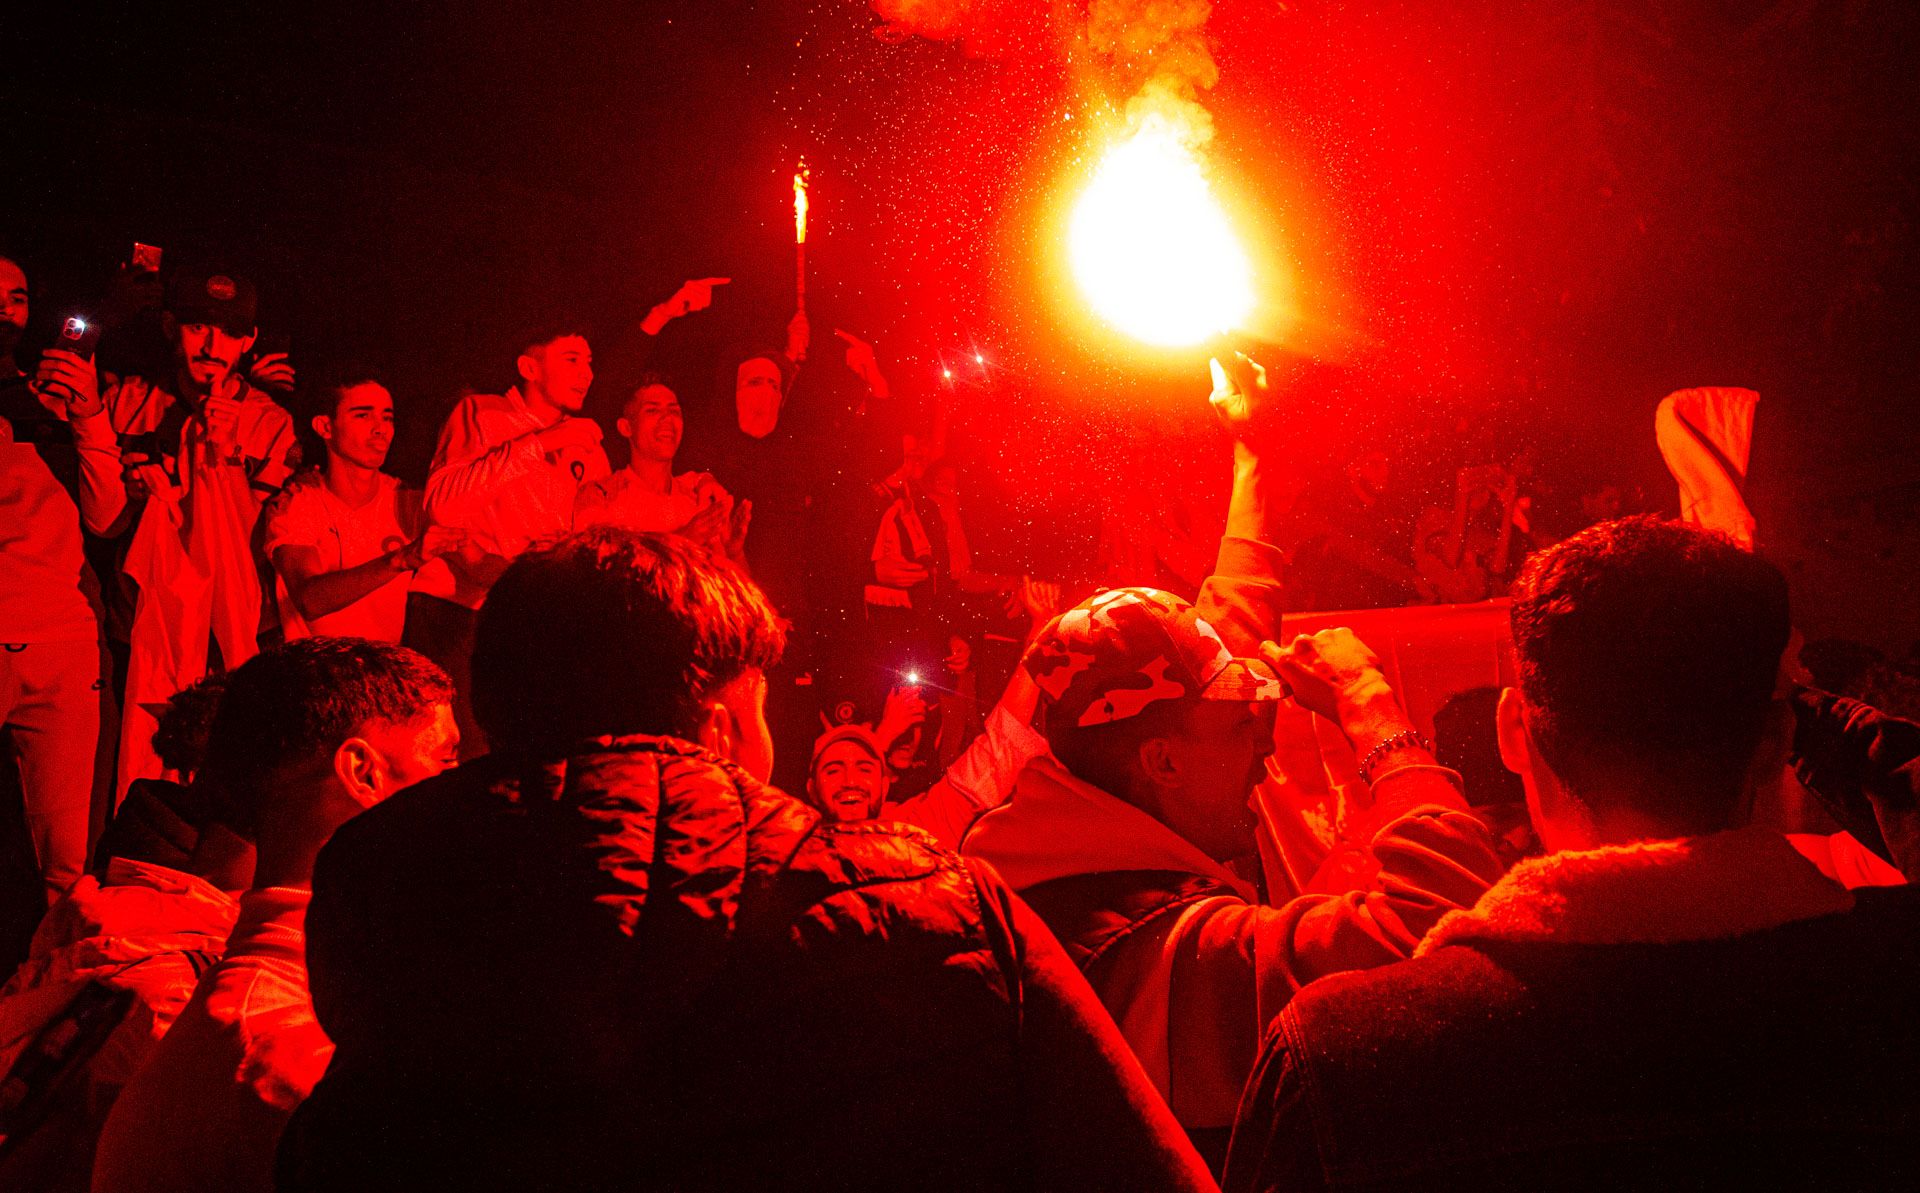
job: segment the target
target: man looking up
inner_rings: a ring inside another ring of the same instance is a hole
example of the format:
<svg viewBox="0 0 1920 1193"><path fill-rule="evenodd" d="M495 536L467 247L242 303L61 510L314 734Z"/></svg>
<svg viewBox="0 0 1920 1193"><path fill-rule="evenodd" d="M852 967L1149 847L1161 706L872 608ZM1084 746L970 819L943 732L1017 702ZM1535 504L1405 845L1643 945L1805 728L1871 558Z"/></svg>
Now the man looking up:
<svg viewBox="0 0 1920 1193"><path fill-rule="evenodd" d="M256 652L263 604L252 546L261 507L290 475L294 440L289 413L242 377L240 363L255 341L257 296L252 283L237 275L205 270L178 273L169 283L163 326L173 348L174 375L163 381L133 375L106 378L105 406L122 448L129 504L111 532L131 531L122 568L134 588L117 791L136 777L156 777L161 769L150 748L156 711L175 693L215 669L236 667ZM75 401L86 405L92 397L83 378L72 389Z"/></svg>
<svg viewBox="0 0 1920 1193"><path fill-rule="evenodd" d="M327 450L325 462L296 476L267 506L264 551L275 571L282 628L288 642L315 635L336 635L399 643L404 627L408 586L412 573L426 562L457 550L465 540L464 532L422 524L420 494L381 470L391 445L394 423L393 399L386 386L370 374L359 375L324 386L310 425Z"/></svg>
<svg viewBox="0 0 1920 1193"><path fill-rule="evenodd" d="M341 825L316 866L308 948L316 1008L338 1048L328 1073L290 1123L279 1160L282 1189L751 1189L1038 1188L1199 1190L1208 1179L1070 963L991 871L883 825L835 826L762 781L775 762L763 704L784 631L752 582L679 538L595 527L514 561L483 606L474 660L475 702L493 751Z"/></svg>
<svg viewBox="0 0 1920 1193"><path fill-rule="evenodd" d="M684 434L684 420L678 395L656 376L643 377L626 399L616 426L629 449L629 461L605 480L589 483L579 491L573 520L577 530L604 523L637 531L679 534L701 544L716 556L745 567L744 544L752 503L735 501L706 473L672 471Z"/></svg>
<svg viewBox="0 0 1920 1193"><path fill-rule="evenodd" d="M446 674L416 653L390 644L342 638L309 638L260 655L232 674L213 728L210 777L257 843L253 887L240 896L238 916L223 959L205 977L154 1055L118 1099L101 1135L93 1176L94 1190L272 1190L275 1147L288 1116L323 1073L334 1049L314 1018L306 976L304 926L315 856L338 827L394 792L452 766L458 751Z"/></svg>
<svg viewBox="0 0 1920 1193"><path fill-rule="evenodd" d="M1472 903L1500 871L1492 840L1401 712L1373 656L1346 630L1329 630L1279 651L1268 641L1278 629L1278 555L1269 538L1280 514L1281 463L1262 443L1273 403L1264 369L1240 356L1227 369L1215 364L1214 410L1233 437L1234 482L1217 564L1194 606L1167 592L1135 588L1104 592L1055 619L1031 644L1021 663L1040 689L1040 728L1053 750L1020 773L1012 800L977 821L962 850L992 863L1047 922L1085 972L1202 1153L1222 1159L1236 1104L1266 1025L1300 986L1325 974L1403 960L1441 914ZM1377 889L1264 905L1248 877L1257 846L1251 797L1274 745L1273 705L1285 692L1279 669L1300 703L1341 725L1375 788L1377 834L1370 842L1382 865Z"/></svg>
<svg viewBox="0 0 1920 1193"><path fill-rule="evenodd" d="M516 338L518 385L501 395L471 395L458 403L442 429L424 499L427 522L466 532L466 543L457 551L430 560L415 573L407 610L405 643L434 660L452 675L465 755L484 752L484 737L470 719L468 671L476 613L491 586L510 561L531 546L556 539L569 531L580 486L606 478L610 472L597 423L579 416L593 379L592 352L580 323L560 319L533 326Z"/></svg>
<svg viewBox="0 0 1920 1193"><path fill-rule="evenodd" d="M1749 824L1756 792L1779 777L1794 717L1776 693L1789 629L1788 585L1778 569L1719 533L1643 516L1594 526L1530 558L1514 587L1511 618L1519 684L1503 691L1495 718L1502 760L1520 775L1546 857L1520 863L1472 909L1441 921L1408 963L1315 985L1285 1011L1269 1038L1237 1123L1225 1181L1229 1189L1414 1189L1704 1187L1909 1188L1917 1170L1911 1139L1920 1118L1920 1039L1911 1010L1920 991L1920 918L1911 886L1847 892L1770 827ZM1901 804L1912 808L1911 768Z"/></svg>

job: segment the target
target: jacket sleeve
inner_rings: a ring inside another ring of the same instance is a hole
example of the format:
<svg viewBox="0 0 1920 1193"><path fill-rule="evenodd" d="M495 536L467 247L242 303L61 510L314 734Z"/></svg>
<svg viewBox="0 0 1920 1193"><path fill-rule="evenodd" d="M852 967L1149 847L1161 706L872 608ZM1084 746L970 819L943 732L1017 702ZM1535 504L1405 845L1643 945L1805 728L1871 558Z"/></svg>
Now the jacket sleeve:
<svg viewBox="0 0 1920 1193"><path fill-rule="evenodd" d="M1318 1153L1310 1103L1303 1078L1290 1043L1291 1019L1283 1017L1268 1037L1241 1101L1221 1182L1223 1193L1307 1193L1327 1187Z"/></svg>
<svg viewBox="0 0 1920 1193"><path fill-rule="evenodd" d="M112 534L127 508L128 500L124 484L121 448L109 418L104 411L92 417L72 420L72 428L79 465L79 506L85 526L90 533L104 537Z"/></svg>
<svg viewBox="0 0 1920 1193"><path fill-rule="evenodd" d="M1790 696L1796 723L1791 760L1799 777L1843 827L1864 844L1900 868L1912 880L1920 871L1920 724L1887 715L1863 703L1804 686Z"/></svg>
<svg viewBox="0 0 1920 1193"><path fill-rule="evenodd" d="M453 527L466 527L501 485L525 473L545 459L537 437L528 433L498 444L489 444L479 424L477 401L469 397L454 409L442 431L425 494L425 507L433 523Z"/></svg>
<svg viewBox="0 0 1920 1193"><path fill-rule="evenodd" d="M1030 760L1046 751L1045 739L1003 707L996 705L987 718L985 729L926 792L887 811L884 818L911 824L932 834L947 849L958 850L967 829L977 817L1006 801L1020 772Z"/></svg>
<svg viewBox="0 0 1920 1193"><path fill-rule="evenodd" d="M1037 1188L1054 1189L1201 1191L1215 1188L1209 1172L1087 983L1042 922L983 862L966 860L978 894L984 923L1016 1001L1021 1073L1013 1095L1032 1142Z"/></svg>
<svg viewBox="0 0 1920 1193"><path fill-rule="evenodd" d="M1274 639L1279 633L1282 609L1281 554L1273 545L1255 540L1229 536L1222 539L1214 573L1203 582L1196 605L1202 618L1219 633L1231 653L1238 657L1257 657L1260 642Z"/></svg>
<svg viewBox="0 0 1920 1193"><path fill-rule="evenodd" d="M1206 1126L1231 1120L1232 1092L1240 1089L1253 1065L1260 1038L1302 986L1331 974L1379 967L1407 959L1428 930L1450 911L1472 906L1502 871L1489 832L1465 807L1424 802L1387 823L1370 842L1380 870L1371 886L1338 894L1308 894L1275 908L1228 898L1207 900L1162 934L1154 934L1167 975L1169 1059L1174 1068L1175 1107L1188 1122Z"/></svg>

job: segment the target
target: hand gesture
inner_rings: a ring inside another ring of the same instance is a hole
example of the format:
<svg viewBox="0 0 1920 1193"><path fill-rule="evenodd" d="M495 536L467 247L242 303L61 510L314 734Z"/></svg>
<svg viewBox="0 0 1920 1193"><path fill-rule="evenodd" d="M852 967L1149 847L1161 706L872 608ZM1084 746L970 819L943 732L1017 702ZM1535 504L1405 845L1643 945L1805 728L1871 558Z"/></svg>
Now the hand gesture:
<svg viewBox="0 0 1920 1193"><path fill-rule="evenodd" d="M751 523L752 505L751 500L741 500L734 504L730 515L726 553L729 557L737 561L745 561L745 544Z"/></svg>
<svg viewBox="0 0 1920 1193"><path fill-rule="evenodd" d="M237 445L239 415L242 403L236 398L213 394L204 400L200 413L205 423L207 442L224 456L229 455Z"/></svg>
<svg viewBox="0 0 1920 1193"><path fill-rule="evenodd" d="M460 551L468 543L468 533L463 529L434 524L429 526L408 548L406 555L407 566L411 569L418 569L430 560Z"/></svg>
<svg viewBox="0 0 1920 1193"><path fill-rule="evenodd" d="M834 334L847 344L845 358L847 366L866 383L871 394L877 399L886 400L890 395L889 384L879 368L874 350L871 345L843 330L835 329Z"/></svg>
<svg viewBox="0 0 1920 1193"><path fill-rule="evenodd" d="M1218 358L1210 358L1209 365L1213 386L1209 400L1216 417L1224 428L1236 439L1243 440L1250 436L1255 422L1276 400L1270 393L1267 370L1242 352L1235 351L1224 363Z"/></svg>
<svg viewBox="0 0 1920 1193"><path fill-rule="evenodd" d="M1296 637L1285 649L1270 641L1261 645L1262 656L1291 687L1295 701L1316 714L1338 721L1342 705L1388 690L1377 656L1347 627L1335 627Z"/></svg>
<svg viewBox="0 0 1920 1193"><path fill-rule="evenodd" d="M798 310L787 325L787 339L785 353L789 360L797 363L805 361L810 342L810 323L804 310Z"/></svg>
<svg viewBox="0 0 1920 1193"><path fill-rule="evenodd" d="M42 357L33 382L38 390L65 402L68 418L85 418L99 413L103 408L95 362L63 349L49 349Z"/></svg>
<svg viewBox="0 0 1920 1193"><path fill-rule="evenodd" d="M1010 596L1008 604L1009 616L1017 616L1021 611L1027 615L1030 625L1036 631L1059 613L1063 602L1063 586L1058 582L1037 580L1030 576L1022 576L1018 587Z"/></svg>
<svg viewBox="0 0 1920 1193"><path fill-rule="evenodd" d="M726 277L704 277L685 281L664 305L670 311L669 318L676 317L707 309L711 305L716 287L730 284L731 279Z"/></svg>
<svg viewBox="0 0 1920 1193"><path fill-rule="evenodd" d="M603 436L599 426L593 419L569 417L534 433L543 452L551 461L570 448L587 448L598 444Z"/></svg>
<svg viewBox="0 0 1920 1193"><path fill-rule="evenodd" d="M950 673L956 676L963 674L970 668L972 645L964 638L956 635L949 638L949 654L942 660Z"/></svg>
<svg viewBox="0 0 1920 1193"><path fill-rule="evenodd" d="M248 379L255 387L283 394L290 394L296 389L296 375L287 353L269 353L259 357L249 366Z"/></svg>
<svg viewBox="0 0 1920 1193"><path fill-rule="evenodd" d="M717 503L707 503L677 532L715 555L725 554L729 524L729 512Z"/></svg>
<svg viewBox="0 0 1920 1193"><path fill-rule="evenodd" d="M896 686L890 690L885 700L883 712L874 732L884 750L927 719L929 707L917 686Z"/></svg>

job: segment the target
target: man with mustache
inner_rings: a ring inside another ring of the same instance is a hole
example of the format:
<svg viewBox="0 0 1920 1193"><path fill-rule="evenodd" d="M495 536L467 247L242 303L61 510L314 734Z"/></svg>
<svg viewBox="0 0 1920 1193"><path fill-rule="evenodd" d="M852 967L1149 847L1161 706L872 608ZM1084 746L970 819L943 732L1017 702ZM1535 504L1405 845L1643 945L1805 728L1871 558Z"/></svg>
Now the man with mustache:
<svg viewBox="0 0 1920 1193"><path fill-rule="evenodd" d="M129 643L117 791L136 778L159 776L161 767L150 746L155 711L174 693L213 670L235 668L256 653L263 603L251 545L263 504L285 483L297 461L291 415L249 381L242 364L257 338L257 291L250 281L227 271L200 269L176 273L167 287L163 327L174 352L172 377L106 376L101 397L121 447L128 503L107 534L127 536L121 568L134 591L113 612L112 632ZM89 373L75 389L75 402L88 403ZM279 361L275 378L291 385L291 369Z"/></svg>
<svg viewBox="0 0 1920 1193"><path fill-rule="evenodd" d="M297 475L267 507L264 549L274 569L283 632L288 641L320 634L399 642L403 631L410 577L426 561L456 550L465 540L464 532L423 522L420 492L403 486L397 478L382 471L394 434L393 398L386 386L363 369L324 386L310 425L327 449L325 464Z"/></svg>

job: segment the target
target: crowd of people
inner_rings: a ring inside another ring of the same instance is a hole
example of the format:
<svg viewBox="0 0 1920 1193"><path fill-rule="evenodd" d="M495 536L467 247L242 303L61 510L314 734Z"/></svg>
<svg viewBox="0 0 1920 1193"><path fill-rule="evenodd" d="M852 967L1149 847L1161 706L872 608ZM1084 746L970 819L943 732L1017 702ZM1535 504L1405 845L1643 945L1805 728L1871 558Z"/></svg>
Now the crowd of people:
<svg viewBox="0 0 1920 1193"><path fill-rule="evenodd" d="M1455 498L1397 543L1378 512L1393 461L1363 454L1328 492L1305 482L1284 383L1243 354L1214 362L1210 400L1232 486L1189 597L1122 577L1089 595L1045 577L977 571L943 418L904 427L898 465L850 503L821 498L785 405L812 338L803 312L772 345L717 362L733 398L690 454L681 379L643 367L667 325L710 309L722 277L689 280L631 329L601 423L589 329L566 317L529 325L508 348L516 384L463 397L444 421L424 490L387 473L396 409L377 367L306 376L259 338L257 292L241 273L195 267L142 278L168 352L144 372L104 368L100 328L68 319L36 361L15 360L33 298L23 263L0 254L0 707L36 874L33 940L0 991L0 1181L15 1189L1203 1189L1580 1187L1660 1184L1879 1187L1913 1180L1920 930L1908 880L1920 864L1920 725L1810 682L1845 661L1794 640L1786 586L1725 481L1726 439L1663 440L1689 521L1608 516L1552 545L1526 519L1525 461L1462 472ZM1382 659L1350 628L1284 635L1283 614L1388 603L1383 584L1430 602L1508 596L1514 683L1459 693L1422 730ZM1286 800L1287 704L1315 715L1356 777L1337 866L1303 884L1278 865L1269 808ZM841 633L817 582L826 522L859 521ZM1694 391L1661 414L1684 428L1737 423L1742 391ZM892 396L873 348L842 331L847 372L877 404Z"/></svg>

